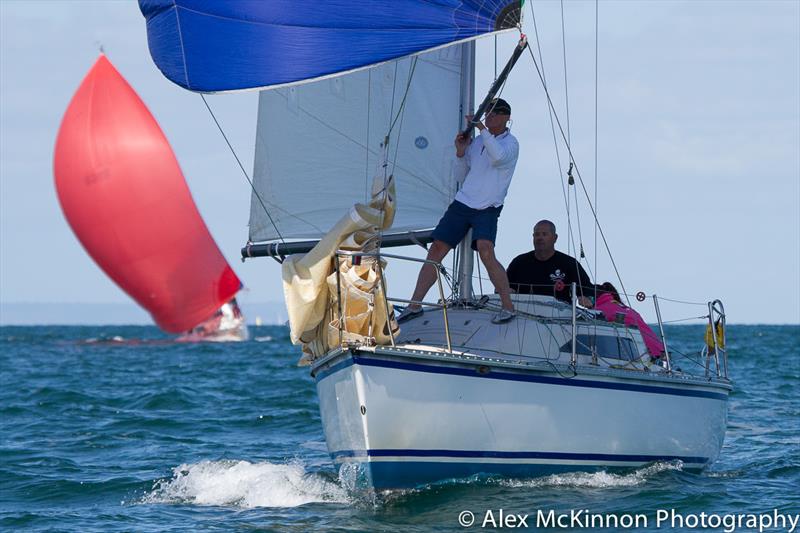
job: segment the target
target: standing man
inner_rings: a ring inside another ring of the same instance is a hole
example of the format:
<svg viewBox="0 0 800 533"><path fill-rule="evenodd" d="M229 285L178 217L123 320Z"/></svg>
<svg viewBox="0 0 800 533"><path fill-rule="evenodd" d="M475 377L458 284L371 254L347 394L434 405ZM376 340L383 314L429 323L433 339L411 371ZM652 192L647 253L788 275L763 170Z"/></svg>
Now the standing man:
<svg viewBox="0 0 800 533"><path fill-rule="evenodd" d="M506 323L515 317L507 275L503 267L496 259L494 249L498 220L513 174L518 159L519 147L517 139L511 134L507 126L510 119L511 107L505 100L499 98L492 101L485 116L485 124L479 121L473 125L481 132L473 141L468 135L457 135L455 141L456 152L455 173L457 180L463 179L463 184L432 234L433 242L427 254L427 260L439 262L462 240L471 228L473 232L471 245L478 253L501 300L502 310L491 320L495 323ZM436 270L431 264L425 264L419 274L412 300L421 301L436 280ZM409 304L398 318L398 322L403 322L424 312L419 304ZM467 119L470 123L474 116L467 115Z"/></svg>
<svg viewBox="0 0 800 533"><path fill-rule="evenodd" d="M577 283L578 302L585 307L592 307L592 303L588 296L594 293L594 287L588 275L576 259L554 249L558 237L554 223L548 220L541 220L534 226L533 233L534 250L517 256L508 267L508 279L515 292L522 294L537 294L551 296L563 301L571 302L571 283Z"/></svg>

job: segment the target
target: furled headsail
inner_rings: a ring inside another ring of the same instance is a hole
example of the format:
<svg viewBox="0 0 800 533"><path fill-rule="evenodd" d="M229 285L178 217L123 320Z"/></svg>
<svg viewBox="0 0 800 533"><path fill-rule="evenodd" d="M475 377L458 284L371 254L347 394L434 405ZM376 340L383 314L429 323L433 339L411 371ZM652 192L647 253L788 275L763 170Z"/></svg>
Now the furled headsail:
<svg viewBox="0 0 800 533"><path fill-rule="evenodd" d="M146 19L149 48L155 63L168 79L187 89L204 92L215 92L269 87L309 80L362 68L516 26L520 18L521 0L324 0L308 3L295 0L240 0L229 2L214 0L139 0L140 8Z"/></svg>
<svg viewBox="0 0 800 533"><path fill-rule="evenodd" d="M64 116L55 146L54 164L55 184L64 214L75 233L92 258L115 282L152 315L156 323L165 331L175 333L187 331L210 317L241 289L241 283L224 258L200 216L168 141L143 102L105 56L101 55L78 88Z"/></svg>

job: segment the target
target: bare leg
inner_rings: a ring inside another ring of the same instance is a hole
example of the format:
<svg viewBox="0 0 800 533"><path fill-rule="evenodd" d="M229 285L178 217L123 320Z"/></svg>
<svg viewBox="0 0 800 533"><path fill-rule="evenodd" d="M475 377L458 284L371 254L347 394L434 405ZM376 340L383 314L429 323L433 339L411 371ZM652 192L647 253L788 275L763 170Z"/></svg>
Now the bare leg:
<svg viewBox="0 0 800 533"><path fill-rule="evenodd" d="M496 258L494 251L494 246L491 241L481 239L477 241L477 247L481 260L485 266L489 277L500 297L503 308L510 311L514 311L514 307L510 297L510 288L506 272L504 268Z"/></svg>
<svg viewBox="0 0 800 533"><path fill-rule="evenodd" d="M417 301L422 301L428 291L436 281L437 277L436 268L432 265L425 263L419 273L415 289L411 299ZM438 240L434 240L428 252L427 257L428 260L440 262L452 248L446 243ZM420 304L410 304L409 307L415 308L419 308Z"/></svg>

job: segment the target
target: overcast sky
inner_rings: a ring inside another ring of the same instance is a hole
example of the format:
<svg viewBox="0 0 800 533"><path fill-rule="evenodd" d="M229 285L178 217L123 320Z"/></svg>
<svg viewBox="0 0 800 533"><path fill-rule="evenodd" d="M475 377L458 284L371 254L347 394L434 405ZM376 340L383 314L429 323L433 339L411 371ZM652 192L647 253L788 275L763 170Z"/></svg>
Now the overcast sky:
<svg viewBox="0 0 800 533"><path fill-rule="evenodd" d="M693 303L722 298L732 323L800 323L800 1L599 2L598 161L598 216L629 294L639 291ZM72 95L95 60L100 46L144 100L170 140L199 208L219 246L246 285L243 301L282 300L279 265L268 258L239 263L239 250L247 238L249 187L199 97L168 82L153 65L147 50L145 22L135 1L59 2L0 0L0 301L5 302L125 302L129 300L88 257L66 223L55 195L52 172L53 147L59 123ZM567 220L548 114L541 86L530 57L521 59L502 95L513 104L513 133L520 139L521 155L501 219L496 253L503 264L531 248L530 229L538 218L551 218L559 226L559 248L567 252ZM594 196L595 2L564 3L570 134L574 152L590 194ZM558 115L566 122L560 3L533 1L544 66ZM208 98L249 172L252 168L257 94L245 93ZM596 281L617 280L600 242L597 265L591 213L584 204L579 208L584 246ZM488 89L494 69L494 39L479 41L478 95ZM392 266L389 291L402 298L410 295L415 271ZM678 319L701 315L702 307L669 306L669 318ZM511 35L499 38L499 61L504 63L517 38ZM530 7L526 5L526 32L536 45ZM653 315L644 303L646 319Z"/></svg>

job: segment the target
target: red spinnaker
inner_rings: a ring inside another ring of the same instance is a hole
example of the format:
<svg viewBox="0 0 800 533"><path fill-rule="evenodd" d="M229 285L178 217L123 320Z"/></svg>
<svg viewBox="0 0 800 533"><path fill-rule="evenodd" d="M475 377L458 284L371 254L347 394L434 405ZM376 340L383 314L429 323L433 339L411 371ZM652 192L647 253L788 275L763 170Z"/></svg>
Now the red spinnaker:
<svg viewBox="0 0 800 533"><path fill-rule="evenodd" d="M119 286L151 314L160 328L171 333L186 331L208 318L241 289L241 283L222 255L199 214L170 145L153 116L132 88L105 56L101 55L78 88L64 116L56 142L54 162L55 185L63 211L73 230L91 257Z"/></svg>

